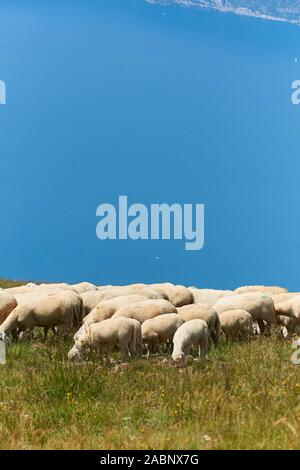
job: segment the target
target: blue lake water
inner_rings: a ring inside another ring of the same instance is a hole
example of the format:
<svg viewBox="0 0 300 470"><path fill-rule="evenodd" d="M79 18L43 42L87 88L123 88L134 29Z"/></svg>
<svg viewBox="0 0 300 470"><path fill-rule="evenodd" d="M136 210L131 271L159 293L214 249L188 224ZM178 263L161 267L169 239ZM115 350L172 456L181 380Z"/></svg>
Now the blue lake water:
<svg viewBox="0 0 300 470"><path fill-rule="evenodd" d="M152 4L142 0L60 1L4 1L0 5L0 77L7 85L7 104L0 106L0 276L12 278L73 281L88 280L98 283L121 283L166 281L218 288L230 288L247 283L283 284L292 289L299 289L300 239L299 139L300 133L300 107L291 103L291 83L300 77L300 27L292 24L179 6ZM96 236L96 207L105 202L116 204L119 195L127 195L130 203L205 203L205 245L201 251L186 251L182 240L122 240L100 241Z"/></svg>

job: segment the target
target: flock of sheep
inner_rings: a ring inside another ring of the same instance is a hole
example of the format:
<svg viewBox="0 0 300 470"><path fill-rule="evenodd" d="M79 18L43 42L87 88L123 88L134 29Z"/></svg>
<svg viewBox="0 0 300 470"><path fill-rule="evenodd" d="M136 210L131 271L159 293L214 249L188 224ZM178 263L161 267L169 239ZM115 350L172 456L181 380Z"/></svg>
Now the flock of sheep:
<svg viewBox="0 0 300 470"><path fill-rule="evenodd" d="M50 328L55 335L67 336L72 330L74 335L74 345L67 355L70 360L83 360L91 349L102 355L114 347L120 348L123 359L153 352L161 352L163 348L173 347L172 358L177 365L182 366L186 364L192 347L198 347L200 360L205 359L211 343L218 345L222 339L226 340L248 338L256 334L265 334L277 325L282 331L284 336L295 333L300 326L300 293L288 292L285 288L274 286L248 286L240 287L233 291L225 290L203 289L165 283L148 285L144 284L134 284L126 286L96 286L87 282L72 285L64 283L39 285L32 283L19 287L0 289L0 338L8 344L13 341L33 338L35 326L43 328L45 341Z"/></svg>

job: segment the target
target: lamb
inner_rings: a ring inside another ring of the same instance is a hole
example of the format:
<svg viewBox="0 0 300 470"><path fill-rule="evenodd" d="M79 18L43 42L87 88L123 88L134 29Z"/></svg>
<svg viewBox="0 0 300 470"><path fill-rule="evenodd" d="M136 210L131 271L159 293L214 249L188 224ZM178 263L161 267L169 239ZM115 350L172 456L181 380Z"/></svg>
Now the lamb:
<svg viewBox="0 0 300 470"><path fill-rule="evenodd" d="M1 291L0 296L0 325L6 319L11 312L17 305L17 301L15 297L11 294L6 293Z"/></svg>
<svg viewBox="0 0 300 470"><path fill-rule="evenodd" d="M253 333L253 325L252 318L251 314L244 310L237 309L235 310L230 310L220 313L220 318L221 328L227 340L237 338L250 338Z"/></svg>
<svg viewBox="0 0 300 470"><path fill-rule="evenodd" d="M172 358L175 363L180 366L186 365L187 357L189 353L192 346L195 345L199 346L199 354L200 360L204 361L208 350L209 332L208 327L205 321L200 319L194 319L186 322L179 327L174 335L173 340L173 349Z"/></svg>
<svg viewBox="0 0 300 470"><path fill-rule="evenodd" d="M216 345L220 343L220 322L218 314L214 308L210 304L197 303L177 308L178 314L186 321L194 319L200 319L204 320L207 324L209 329L210 338L212 342Z"/></svg>
<svg viewBox="0 0 300 470"><path fill-rule="evenodd" d="M137 302L147 300L147 298L143 296L134 294L134 295L123 296L117 297L111 299L105 300L100 303L94 308L92 310L84 319L84 323L88 324L102 321L112 317L115 312L120 308L127 305L130 305Z"/></svg>
<svg viewBox="0 0 300 470"><path fill-rule="evenodd" d="M142 337L143 341L146 345L149 354L150 349L154 351L160 351L160 343L172 341L174 335L176 331L185 321L185 320L175 313L168 314L163 314L153 318L147 319L142 325Z"/></svg>
<svg viewBox="0 0 300 470"><path fill-rule="evenodd" d="M269 330L270 326L276 325L275 307L272 298L265 294L258 292L250 292L248 293L232 295L222 298L215 304L215 308L219 315L228 310L233 310L240 309L250 313L253 321L257 321L261 332L265 331L265 322Z"/></svg>
<svg viewBox="0 0 300 470"><path fill-rule="evenodd" d="M105 320L100 323L94 323L87 326L83 325L79 331L75 336L75 344L69 352L67 357L71 360L82 360L85 353L89 350L95 350L101 353L103 349L109 349L116 345L120 347L123 358L123 360L127 360L129 355L134 356L139 353L141 344L141 327L138 321L128 318L118 317Z"/></svg>
<svg viewBox="0 0 300 470"><path fill-rule="evenodd" d="M196 304L200 303L213 305L221 299L222 297L227 296L233 294L232 291L228 290L203 289L201 289L194 287L189 287L189 290L193 293L194 299L194 303Z"/></svg>
<svg viewBox="0 0 300 470"><path fill-rule="evenodd" d="M174 285L170 283L163 283L159 284L155 284L149 285L163 295L165 299L169 300L175 307L179 307L185 305L192 304L194 301L193 293L187 288L181 285Z"/></svg>
<svg viewBox="0 0 300 470"><path fill-rule="evenodd" d="M8 336L11 332L14 337L19 330L19 332L31 329L35 326L44 327L45 340L46 339L49 328L57 327L59 331L66 333L72 326L78 327L82 320L82 299L72 291L61 294L48 294L43 296L39 296L18 305L14 309L0 326L0 331L5 332Z"/></svg>
<svg viewBox="0 0 300 470"><path fill-rule="evenodd" d="M175 308L173 304L166 300L162 299L156 300L152 299L138 302L119 308L113 316L112 318L118 317L123 316L121 317L133 318L139 321L141 324L148 319L164 314L169 313L177 313L177 309Z"/></svg>
<svg viewBox="0 0 300 470"><path fill-rule="evenodd" d="M250 292L259 292L266 293L270 295L273 295L283 293L287 293L288 291L287 289L282 287L277 286L273 286L253 285L255 286L247 285L249 286L244 286L236 288L234 292L237 293L242 294Z"/></svg>

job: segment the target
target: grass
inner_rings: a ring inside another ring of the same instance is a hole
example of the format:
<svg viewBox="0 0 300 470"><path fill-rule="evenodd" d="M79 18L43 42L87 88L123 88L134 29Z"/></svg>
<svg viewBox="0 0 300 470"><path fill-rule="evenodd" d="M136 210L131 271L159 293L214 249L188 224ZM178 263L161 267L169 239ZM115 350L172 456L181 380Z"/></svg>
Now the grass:
<svg viewBox="0 0 300 470"><path fill-rule="evenodd" d="M17 287L23 285L27 283L26 281L11 280L3 279L5 278L0 278L0 287L2 288L6 288Z"/></svg>
<svg viewBox="0 0 300 470"><path fill-rule="evenodd" d="M290 341L282 341L275 335L268 338L259 338L247 343L233 342L211 350L208 362L203 366L196 361L186 369L177 369L171 364L168 356L136 359L125 365L104 363L94 358L88 363L72 365L65 359L72 340L66 343L51 336L46 343L36 342L15 344L7 350L7 364L0 367L0 449L226 449L299 449L300 427L300 368L290 362L292 350ZM0 286L21 285L16 281L0 281Z"/></svg>
<svg viewBox="0 0 300 470"><path fill-rule="evenodd" d="M195 362L190 368L179 370L171 365L169 359L157 356L135 360L124 366L94 361L73 366L66 361L66 353L70 345L50 337L47 343L17 344L9 348L7 364L0 367L0 449L264 449L299 449L300 423L300 367L290 364L291 343L273 338L260 338L249 343L238 343L225 344L210 353L210 360L204 365Z"/></svg>

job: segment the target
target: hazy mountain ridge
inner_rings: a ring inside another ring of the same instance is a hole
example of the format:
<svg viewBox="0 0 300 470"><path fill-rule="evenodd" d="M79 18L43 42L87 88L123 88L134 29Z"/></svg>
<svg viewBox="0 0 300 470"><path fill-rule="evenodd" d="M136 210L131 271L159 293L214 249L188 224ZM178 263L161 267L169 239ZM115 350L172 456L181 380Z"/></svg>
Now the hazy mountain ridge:
<svg viewBox="0 0 300 470"><path fill-rule="evenodd" d="M260 0L145 0L149 3L165 5L178 5L186 7L192 7L217 10L221 12L227 12L241 15L257 17L271 20L291 22L292 23L300 24L300 0L264 0L263 2Z"/></svg>

